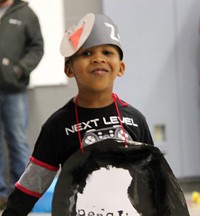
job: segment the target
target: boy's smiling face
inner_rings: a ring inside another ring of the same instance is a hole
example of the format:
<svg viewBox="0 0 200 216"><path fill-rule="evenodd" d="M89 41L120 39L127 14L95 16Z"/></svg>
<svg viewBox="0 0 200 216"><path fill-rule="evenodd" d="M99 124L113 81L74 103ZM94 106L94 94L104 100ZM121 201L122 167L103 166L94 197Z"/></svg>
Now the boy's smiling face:
<svg viewBox="0 0 200 216"><path fill-rule="evenodd" d="M113 45L102 45L84 49L81 48L73 57L71 57L69 62L65 68L65 72L68 77L75 77L78 86L79 92L85 92L83 93L92 92L103 92L108 93L112 92L113 87L113 83L116 77L124 75L125 66L124 61L120 60L120 56L119 51L117 47Z"/></svg>

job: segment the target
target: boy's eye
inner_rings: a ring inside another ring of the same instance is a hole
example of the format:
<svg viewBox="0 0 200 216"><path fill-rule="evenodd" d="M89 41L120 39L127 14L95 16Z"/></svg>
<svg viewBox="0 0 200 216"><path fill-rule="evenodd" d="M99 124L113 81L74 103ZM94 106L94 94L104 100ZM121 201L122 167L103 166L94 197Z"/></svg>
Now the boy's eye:
<svg viewBox="0 0 200 216"><path fill-rule="evenodd" d="M86 51L81 54L84 56L91 56L92 54L92 52L90 51Z"/></svg>
<svg viewBox="0 0 200 216"><path fill-rule="evenodd" d="M111 51L107 50L106 49L103 53L106 55L111 55L113 53Z"/></svg>
<svg viewBox="0 0 200 216"><path fill-rule="evenodd" d="M94 53L91 51L86 51L81 54L84 56L90 56ZM104 55L110 55L113 53L111 51L107 50L106 50L102 52Z"/></svg>

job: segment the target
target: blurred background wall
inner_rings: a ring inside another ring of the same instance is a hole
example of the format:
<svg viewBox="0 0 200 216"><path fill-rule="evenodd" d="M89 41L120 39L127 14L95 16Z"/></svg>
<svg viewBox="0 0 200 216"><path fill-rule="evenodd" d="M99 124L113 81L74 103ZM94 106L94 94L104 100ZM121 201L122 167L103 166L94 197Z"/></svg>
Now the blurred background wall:
<svg viewBox="0 0 200 216"><path fill-rule="evenodd" d="M200 37L199 32L200 4L200 0L170 0L166 1L154 0L150 1L146 0L126 0L122 1L118 0L103 0L103 12L111 16L118 24L125 54L126 70L125 76L117 81L116 90L120 96L141 110L145 115L149 124L155 143L165 154L177 177L184 178L196 176L200 176L200 171L199 167L200 161L200 92L199 83L200 73Z"/></svg>

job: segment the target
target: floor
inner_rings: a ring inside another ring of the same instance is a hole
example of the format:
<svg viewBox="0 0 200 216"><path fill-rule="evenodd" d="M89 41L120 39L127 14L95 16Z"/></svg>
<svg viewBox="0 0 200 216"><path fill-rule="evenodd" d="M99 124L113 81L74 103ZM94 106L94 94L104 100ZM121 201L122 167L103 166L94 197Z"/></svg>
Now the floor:
<svg viewBox="0 0 200 216"><path fill-rule="evenodd" d="M187 202L190 214L190 216L199 216L200 214L200 203L196 203L192 201L192 193L189 193L185 194L185 195Z"/></svg>
<svg viewBox="0 0 200 216"><path fill-rule="evenodd" d="M191 180L186 179L182 181L179 181L180 184L182 189L184 192L188 207L190 214L190 216L200 216L200 180L199 178L195 179L195 178ZM198 192L198 196L199 200L197 201L198 200L193 201L193 196L194 192Z"/></svg>

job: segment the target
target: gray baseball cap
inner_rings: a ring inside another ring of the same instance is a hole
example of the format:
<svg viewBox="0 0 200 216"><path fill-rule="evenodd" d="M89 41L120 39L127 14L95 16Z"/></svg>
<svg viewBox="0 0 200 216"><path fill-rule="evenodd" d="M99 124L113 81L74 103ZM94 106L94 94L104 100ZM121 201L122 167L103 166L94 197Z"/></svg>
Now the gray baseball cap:
<svg viewBox="0 0 200 216"><path fill-rule="evenodd" d="M89 48L95 46L106 44L109 44L116 45L119 49L121 60L123 57L123 53L122 49L119 35L118 28L116 25L109 17L102 14L96 14L90 13L85 16L79 21L78 25L69 27L66 31L61 42L60 49L61 54L64 58L65 56L65 61L66 61L72 56L81 48Z"/></svg>

